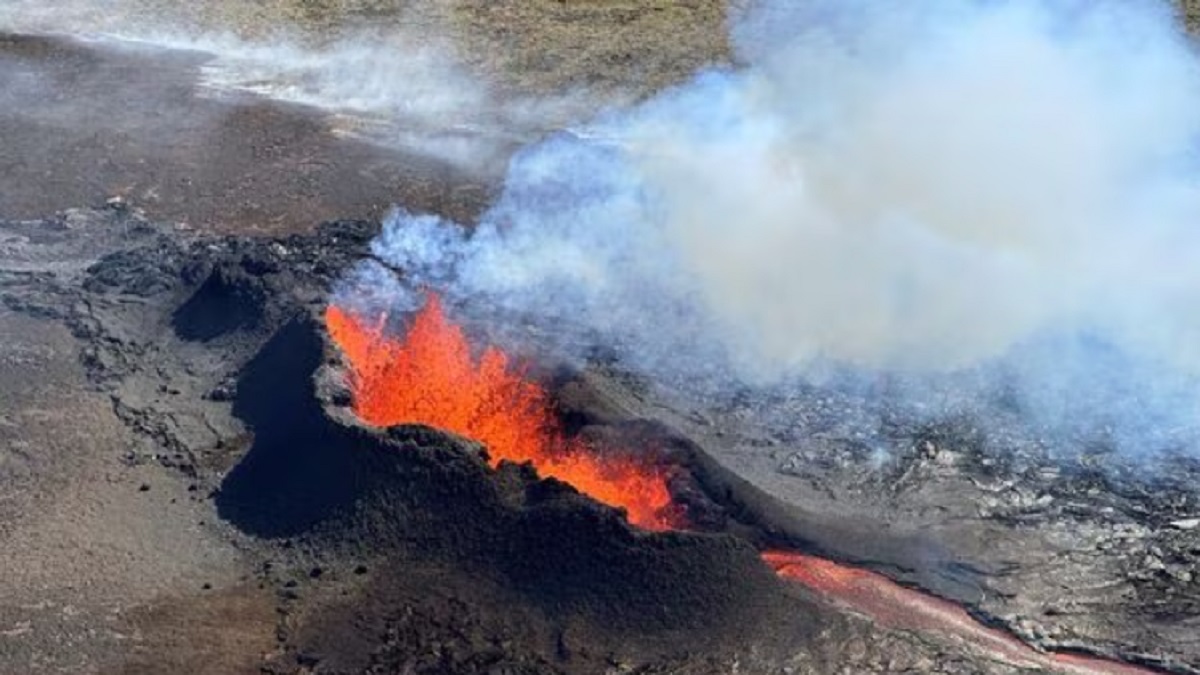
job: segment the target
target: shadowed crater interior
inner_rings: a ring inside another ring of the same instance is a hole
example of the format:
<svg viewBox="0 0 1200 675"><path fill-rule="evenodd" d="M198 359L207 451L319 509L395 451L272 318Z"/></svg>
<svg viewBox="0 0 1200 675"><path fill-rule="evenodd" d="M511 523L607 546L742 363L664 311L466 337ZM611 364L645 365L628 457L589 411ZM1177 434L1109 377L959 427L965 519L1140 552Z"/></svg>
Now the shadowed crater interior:
<svg viewBox="0 0 1200 675"><path fill-rule="evenodd" d="M193 294L172 316L173 327L179 336L189 340L210 340L239 329L253 329L258 327L263 318L264 293L261 286L246 271L228 266L217 266Z"/></svg>
<svg viewBox="0 0 1200 675"><path fill-rule="evenodd" d="M216 499L219 514L245 531L265 537L292 536L331 515L336 508L349 506L357 494L360 480L350 454L325 417L314 392L312 375L321 362L323 346L312 319L295 319L285 324L245 367L239 380L233 413L249 427L254 439L249 451L224 480Z"/></svg>

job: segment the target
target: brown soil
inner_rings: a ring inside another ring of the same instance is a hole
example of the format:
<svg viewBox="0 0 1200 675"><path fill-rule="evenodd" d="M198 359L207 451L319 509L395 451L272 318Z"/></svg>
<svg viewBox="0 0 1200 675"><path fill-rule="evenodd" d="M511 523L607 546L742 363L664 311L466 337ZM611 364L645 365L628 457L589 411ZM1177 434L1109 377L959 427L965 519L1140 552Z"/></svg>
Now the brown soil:
<svg viewBox="0 0 1200 675"><path fill-rule="evenodd" d="M464 2L456 4L452 18L468 46L463 57L477 69L496 75L524 90L551 91L581 86L642 96L679 82L700 68L729 58L725 21L726 3L721 0L672 0L597 2L563 2L559 0L505 0L497 2Z"/></svg>
<svg viewBox="0 0 1200 675"><path fill-rule="evenodd" d="M154 604L138 607L125 618L134 635L123 663L115 668L112 675L158 675L162 673L186 673L194 675L249 675L260 673L263 658L276 650L277 613L274 595L254 585L237 585L196 596L174 599L165 597Z"/></svg>

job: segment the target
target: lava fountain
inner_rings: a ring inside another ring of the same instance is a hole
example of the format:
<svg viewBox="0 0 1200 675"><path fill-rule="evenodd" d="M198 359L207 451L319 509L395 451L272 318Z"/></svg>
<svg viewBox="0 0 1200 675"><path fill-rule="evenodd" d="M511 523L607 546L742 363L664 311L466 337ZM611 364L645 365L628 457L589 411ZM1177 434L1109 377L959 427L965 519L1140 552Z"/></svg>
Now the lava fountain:
<svg viewBox="0 0 1200 675"><path fill-rule="evenodd" d="M327 308L325 319L329 332L350 363L353 407L360 419L371 425L424 424L464 436L484 444L493 467L503 461L532 464L542 477L553 477L606 504L624 509L631 524L658 531L681 527L684 519L672 501L665 469L632 457L600 455L580 441L565 437L545 389L526 377L497 346L487 346L476 358L462 329L447 318L439 296L430 293L423 309L414 316L403 339L392 336L384 331L385 317L369 318L334 304Z"/></svg>

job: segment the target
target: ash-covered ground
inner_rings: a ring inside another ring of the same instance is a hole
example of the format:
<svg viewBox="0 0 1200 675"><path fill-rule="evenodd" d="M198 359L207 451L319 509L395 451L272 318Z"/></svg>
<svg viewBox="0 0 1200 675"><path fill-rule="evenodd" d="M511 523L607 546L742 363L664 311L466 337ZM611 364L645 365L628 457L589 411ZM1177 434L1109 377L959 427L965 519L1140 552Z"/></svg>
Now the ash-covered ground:
<svg viewBox="0 0 1200 675"><path fill-rule="evenodd" d="M1183 453L1150 466L1102 448L1065 460L1019 425L980 424L968 416L916 423L872 398L812 386L703 403L666 395L612 362L543 364L564 420L580 435L657 447L688 472L678 497L689 501L701 532L635 532L615 512L516 465L490 471L473 443L425 428L367 429L348 410L341 361L319 321L333 284L365 257L383 208L394 202L470 222L494 189L495 177L465 171L451 160L335 133L337 124L314 109L246 94L196 95L205 54L15 35L0 38L0 135L0 516L0 672L27 673L635 673L1020 672L1024 670L951 635L892 628L775 577L757 556L760 548L793 548L865 567L955 602L1039 648L1103 655L1173 672L1200 672L1200 463ZM564 66L538 50L522 8L498 3L456 15L468 24L511 21L505 63L520 86L542 86L537 73L572 80L607 63L609 87L638 55L624 48L624 31ZM698 19L687 47L656 67L647 87L666 84L707 58L723 58ZM654 11L618 7L585 15L655 32ZM715 19L706 2L663 10ZM567 43L593 35L556 24ZM869 440L860 435L864 417L881 430Z"/></svg>

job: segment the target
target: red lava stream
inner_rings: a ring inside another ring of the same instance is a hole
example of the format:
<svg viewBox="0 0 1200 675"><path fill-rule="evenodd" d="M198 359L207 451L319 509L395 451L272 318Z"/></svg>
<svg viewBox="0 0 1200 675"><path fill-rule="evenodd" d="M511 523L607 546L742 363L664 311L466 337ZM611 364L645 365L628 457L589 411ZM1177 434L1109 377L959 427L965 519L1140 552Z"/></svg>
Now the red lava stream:
<svg viewBox="0 0 1200 675"><path fill-rule="evenodd" d="M445 429L481 442L488 448L493 464L503 460L532 463L540 475L557 478L601 502L624 509L631 524L657 531L686 528L686 517L672 503L665 470L631 456L601 456L583 444L565 436L555 418L550 398L543 388L512 367L507 356L496 347L488 347L475 357L462 329L447 319L438 296L429 294L425 307L414 317L403 339L384 334L383 317L366 317L333 304L325 315L328 331L349 362L354 411L365 423L381 426L415 422ZM761 554L764 561L783 579L803 585L828 601L868 617L886 628L940 634L969 644L988 657L1015 666L1081 674L1142 674L1155 672L1137 666L1079 655L1039 652L1007 632L982 625L956 604L896 584L882 575L796 552L771 551Z"/></svg>
<svg viewBox="0 0 1200 675"><path fill-rule="evenodd" d="M1074 674L1146 674L1154 671L1128 664L1074 654L1039 652L1005 631L983 625L954 603L902 586L877 573L843 565L821 558L793 552L767 551L761 557L781 577L804 585L832 602L869 617L881 625L896 629L938 633L967 642L992 658L1018 667L1039 668Z"/></svg>

